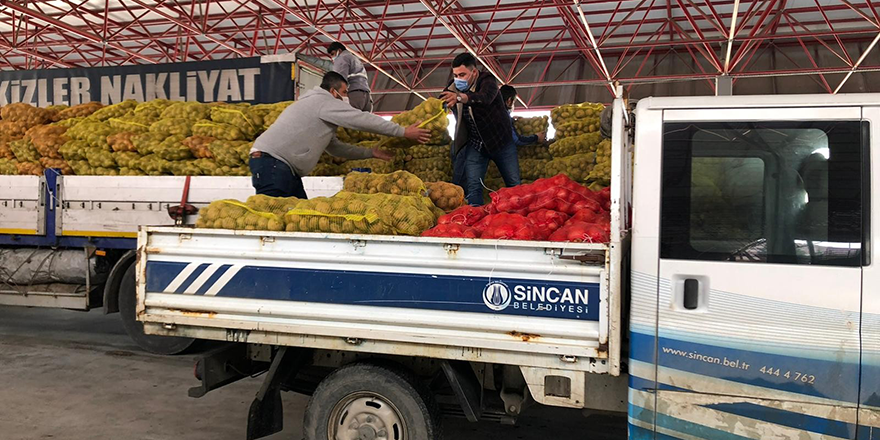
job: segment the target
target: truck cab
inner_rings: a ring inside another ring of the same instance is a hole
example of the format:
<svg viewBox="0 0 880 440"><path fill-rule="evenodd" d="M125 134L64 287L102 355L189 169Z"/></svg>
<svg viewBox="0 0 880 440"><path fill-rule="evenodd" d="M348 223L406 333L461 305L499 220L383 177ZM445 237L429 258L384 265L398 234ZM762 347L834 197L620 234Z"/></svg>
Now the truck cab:
<svg viewBox="0 0 880 440"><path fill-rule="evenodd" d="M636 114L629 341L629 426L631 438L826 438L869 439L878 436L878 394L877 369L880 364L880 300L874 293L880 281L871 233L876 221L870 209L879 203L872 189L876 158L870 152L880 123L880 95L841 95L837 96L749 96L698 98L652 98L639 101Z"/></svg>

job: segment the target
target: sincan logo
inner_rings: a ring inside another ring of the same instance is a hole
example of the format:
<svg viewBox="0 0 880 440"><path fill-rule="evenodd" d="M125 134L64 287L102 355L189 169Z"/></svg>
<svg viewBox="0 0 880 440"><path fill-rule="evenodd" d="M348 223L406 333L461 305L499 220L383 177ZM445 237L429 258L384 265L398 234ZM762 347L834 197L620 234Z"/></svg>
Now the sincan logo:
<svg viewBox="0 0 880 440"><path fill-rule="evenodd" d="M492 310L497 311L501 311L505 309L510 305L512 297L511 291L506 284L500 281L494 281L487 284L483 291L483 299L486 306Z"/></svg>

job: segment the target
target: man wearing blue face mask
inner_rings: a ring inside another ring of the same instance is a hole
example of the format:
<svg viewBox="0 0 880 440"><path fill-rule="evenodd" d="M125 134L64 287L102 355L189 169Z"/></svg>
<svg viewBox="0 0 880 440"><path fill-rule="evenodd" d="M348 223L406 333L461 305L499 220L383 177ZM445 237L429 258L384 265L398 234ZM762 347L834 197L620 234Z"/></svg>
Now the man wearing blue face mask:
<svg viewBox="0 0 880 440"><path fill-rule="evenodd" d="M343 100L355 108L367 112L371 112L373 103L366 70L360 59L359 59L346 49L344 45L338 42L333 42L327 47L327 52L331 57L333 61L333 70L343 76L347 81L349 85L348 97Z"/></svg>
<svg viewBox="0 0 880 440"><path fill-rule="evenodd" d="M495 78L491 73L485 72L481 73L477 68L475 57L469 53L461 53L453 61L453 80L440 97L454 113L457 123L451 153L453 157L453 182L464 187L468 203L475 206L483 205L483 183L490 159L496 164L507 187L518 185L520 181L520 173L516 149L512 141L512 127L510 117L501 95Z"/></svg>

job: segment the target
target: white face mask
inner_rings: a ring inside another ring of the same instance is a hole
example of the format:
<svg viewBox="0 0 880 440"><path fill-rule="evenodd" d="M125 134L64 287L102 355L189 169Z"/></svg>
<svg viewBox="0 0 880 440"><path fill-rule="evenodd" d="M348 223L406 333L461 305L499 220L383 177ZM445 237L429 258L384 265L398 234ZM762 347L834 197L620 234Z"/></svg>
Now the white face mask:
<svg viewBox="0 0 880 440"><path fill-rule="evenodd" d="M345 104L350 104L350 101L348 96L344 96L343 98L342 96L342 102L347 103Z"/></svg>

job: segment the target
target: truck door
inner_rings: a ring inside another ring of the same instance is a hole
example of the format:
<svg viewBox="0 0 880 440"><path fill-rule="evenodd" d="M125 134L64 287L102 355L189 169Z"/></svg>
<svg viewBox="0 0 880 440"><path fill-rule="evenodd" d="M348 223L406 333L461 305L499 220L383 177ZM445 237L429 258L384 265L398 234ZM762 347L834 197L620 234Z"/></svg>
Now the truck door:
<svg viewBox="0 0 880 440"><path fill-rule="evenodd" d="M805 432L815 437L855 438L859 395L861 269L867 256L863 252L867 171L863 171L868 148L867 121L863 120L860 107L664 111L658 296L656 432L683 438L804 438Z"/></svg>
<svg viewBox="0 0 880 440"><path fill-rule="evenodd" d="M861 328L862 350L860 384L861 384L858 438L862 440L873 440L880 439L880 267L876 263L875 258L870 258L870 264L863 267L863 287ZM872 138L876 140L880 134L880 108L864 108L863 119L869 121ZM874 208L880 205L880 193L876 189L870 194ZM880 163L880 155L874 154L869 158L874 171ZM877 255L880 244L875 240L869 242L872 254ZM880 221L876 215L870 218L875 230ZM876 171L872 176L872 181L877 181L878 177Z"/></svg>

